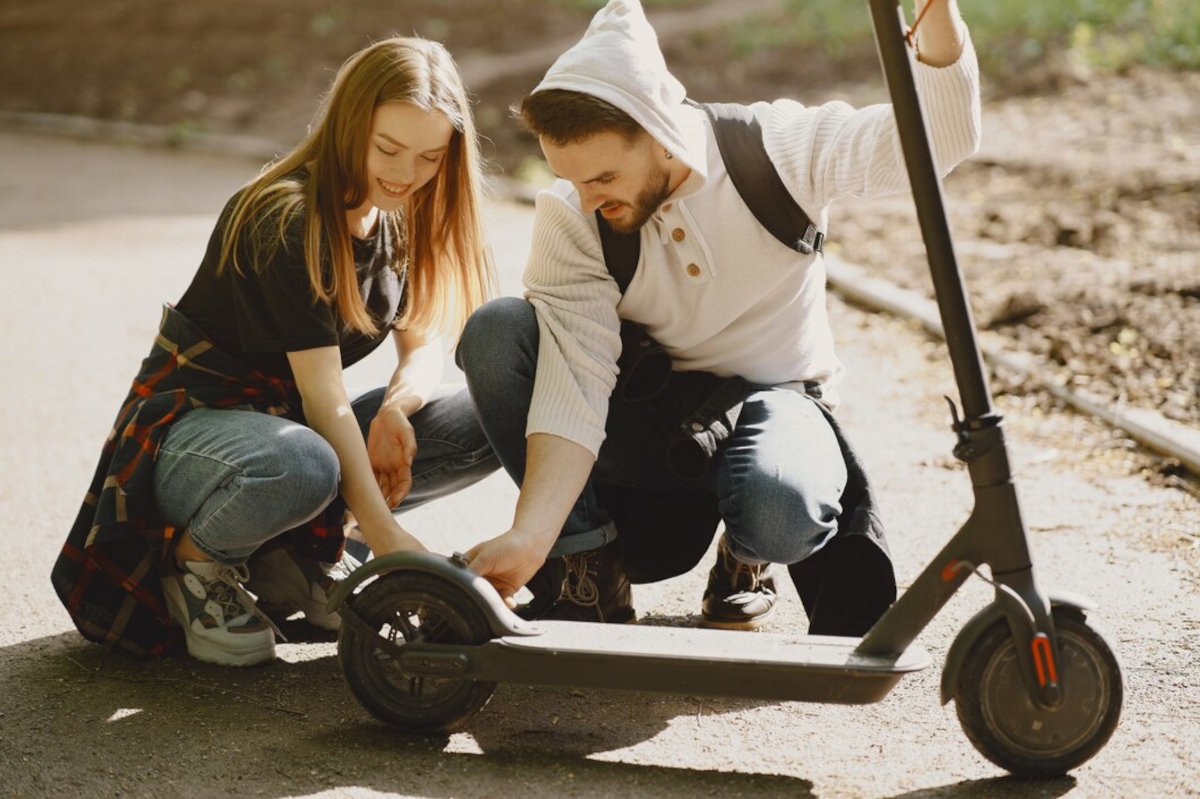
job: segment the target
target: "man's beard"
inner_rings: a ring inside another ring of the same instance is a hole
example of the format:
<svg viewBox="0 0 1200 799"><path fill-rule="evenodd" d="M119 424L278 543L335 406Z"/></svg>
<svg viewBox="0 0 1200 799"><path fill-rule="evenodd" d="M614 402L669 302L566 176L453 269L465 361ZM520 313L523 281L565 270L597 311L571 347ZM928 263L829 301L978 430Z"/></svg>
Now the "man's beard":
<svg viewBox="0 0 1200 799"><path fill-rule="evenodd" d="M627 206L631 215L629 222L622 219L606 220L614 231L625 234L635 233L643 227L662 203L671 194L670 183L670 174L668 170L664 169L656 174L651 176L649 182L638 194L632 203Z"/></svg>

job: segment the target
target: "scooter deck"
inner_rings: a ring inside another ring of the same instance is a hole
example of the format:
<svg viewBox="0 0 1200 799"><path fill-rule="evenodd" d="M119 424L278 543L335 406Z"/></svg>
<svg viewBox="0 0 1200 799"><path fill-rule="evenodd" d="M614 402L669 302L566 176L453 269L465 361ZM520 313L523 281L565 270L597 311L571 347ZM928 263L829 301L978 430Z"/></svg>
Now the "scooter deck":
<svg viewBox="0 0 1200 799"><path fill-rule="evenodd" d="M861 639L817 636L791 636L733 631L641 625L605 625L574 622L537 622L539 634L502 636L477 646L407 644L399 665L410 673L501 682L696 694L716 696L856 704L880 701L903 675L929 666L930 658L922 648L911 648L898 657L865 656L854 651Z"/></svg>

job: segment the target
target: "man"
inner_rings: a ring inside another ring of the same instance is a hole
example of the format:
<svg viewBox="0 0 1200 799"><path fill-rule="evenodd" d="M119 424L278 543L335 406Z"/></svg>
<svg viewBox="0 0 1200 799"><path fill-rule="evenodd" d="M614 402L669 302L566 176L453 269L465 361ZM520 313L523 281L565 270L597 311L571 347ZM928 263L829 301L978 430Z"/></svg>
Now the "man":
<svg viewBox="0 0 1200 799"><path fill-rule="evenodd" d="M725 527L702 607L708 626L754 628L776 603L769 564L789 564L804 598L803 566L844 538L853 508L845 507L853 483L864 481L831 415L841 373L825 308L825 274L819 249L805 254L783 247L754 217L731 181L705 111L686 102L685 90L666 68L655 34L636 0L613 0L596 15L584 37L558 60L517 111L560 181L539 196L524 299L506 298L483 306L469 322L458 353L486 433L505 467L521 487L512 528L466 553L472 568L493 583L511 606L514 593L529 582L540 615L625 623L635 616L621 563L614 558L614 539L638 547L673 524L660 517L633 536L613 522L614 486L663 496L709 496ZM771 162L791 195L822 232L826 230L830 203L843 196L869 196L907 189L907 177L890 105L853 109L839 102L812 107L781 100L752 106ZM939 167L945 172L978 148L980 115L977 62L955 0L916 0L918 15L930 3L918 30L916 74ZM680 476L663 454L685 418L731 378L742 379L736 412L722 417L730 429L699 479ZM617 390L622 322L636 323L671 356L671 380L653 398L634 402ZM641 245L636 273L623 292L606 266L601 231L605 225ZM843 549L843 556L884 558L886 579L893 579L880 532L875 547ZM887 600L848 626L860 635L895 596L894 580ZM812 579L840 580L854 569L810 568Z"/></svg>

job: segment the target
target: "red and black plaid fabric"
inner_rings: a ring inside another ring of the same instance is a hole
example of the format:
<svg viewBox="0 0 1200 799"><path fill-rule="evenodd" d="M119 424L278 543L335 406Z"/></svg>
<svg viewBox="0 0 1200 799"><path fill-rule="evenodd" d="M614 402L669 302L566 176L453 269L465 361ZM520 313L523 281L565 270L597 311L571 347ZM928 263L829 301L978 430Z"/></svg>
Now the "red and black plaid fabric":
<svg viewBox="0 0 1200 799"><path fill-rule="evenodd" d="M132 386L106 442L87 495L51 573L54 588L80 632L88 639L133 655L159 656L182 649L183 637L168 616L161 588L162 569L178 531L156 517L152 493L154 461L159 445L170 424L192 408L248 406L263 413L299 418L299 400L294 383L262 374L219 349L193 323L166 305L158 336ZM316 519L294 532L298 549L326 561L336 561L342 546L342 505L337 501Z"/></svg>

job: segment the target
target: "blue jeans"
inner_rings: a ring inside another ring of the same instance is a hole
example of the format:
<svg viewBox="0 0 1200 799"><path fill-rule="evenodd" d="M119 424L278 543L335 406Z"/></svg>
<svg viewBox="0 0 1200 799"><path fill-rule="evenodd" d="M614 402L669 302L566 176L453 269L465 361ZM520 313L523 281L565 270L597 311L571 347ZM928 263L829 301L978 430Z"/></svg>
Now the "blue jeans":
<svg viewBox="0 0 1200 799"><path fill-rule="evenodd" d="M316 517L339 493L340 465L333 448L314 430L297 422L249 410L198 408L190 411L170 426L155 460L154 495L159 513L169 524L190 529L193 542L216 561L235 565L243 562L263 543ZM419 448L412 467L413 487L396 511L403 512L473 484L498 468L498 463L477 421L467 390L445 387L411 418ZM370 424L381 404L385 390L379 387L356 398L351 404L365 439Z"/></svg>
<svg viewBox="0 0 1200 799"><path fill-rule="evenodd" d="M610 517L595 499L595 484L627 485L653 491L709 491L717 496L730 550L747 563L797 563L820 549L835 534L848 472L836 436L816 401L800 391L763 386L750 388L732 435L715 457L706 477L695 482L675 475L667 466L665 447L683 420L678 408L687 404L681 393L691 388L683 373L676 373L668 387L652 400L633 402L611 399L605 435L591 478L573 507L550 555L565 555L597 548L616 536ZM520 486L525 470L527 420L536 372L539 332L534 308L523 299L503 298L488 303L473 314L460 341L456 358L465 375L484 431L506 471Z"/></svg>

